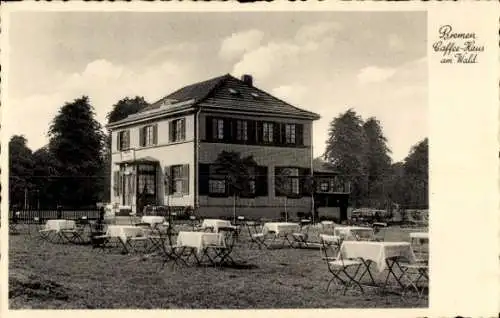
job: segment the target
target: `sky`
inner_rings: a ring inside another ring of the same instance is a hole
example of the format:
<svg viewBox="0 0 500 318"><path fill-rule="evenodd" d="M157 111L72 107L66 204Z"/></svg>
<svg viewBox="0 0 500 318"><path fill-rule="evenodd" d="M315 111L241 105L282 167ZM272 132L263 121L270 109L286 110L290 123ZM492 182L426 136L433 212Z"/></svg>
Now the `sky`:
<svg viewBox="0 0 500 318"><path fill-rule="evenodd" d="M9 30L9 66L7 78L7 111L3 116L6 123L3 127L8 135L18 134L26 136L30 149L35 150L48 143L47 131L51 121L63 105L83 95L88 95L99 121L104 125L106 115L117 101L128 96L144 96L148 102L153 102L183 86L228 73L236 77L246 74L252 74L256 86L298 107L321 114L321 119L314 123L313 151L316 157L323 154L331 120L351 107L365 120L373 115L380 121L395 163L407 157L412 146L428 136L427 67L426 51L427 19L425 12L230 12L224 13L66 12L16 12L11 14Z"/></svg>

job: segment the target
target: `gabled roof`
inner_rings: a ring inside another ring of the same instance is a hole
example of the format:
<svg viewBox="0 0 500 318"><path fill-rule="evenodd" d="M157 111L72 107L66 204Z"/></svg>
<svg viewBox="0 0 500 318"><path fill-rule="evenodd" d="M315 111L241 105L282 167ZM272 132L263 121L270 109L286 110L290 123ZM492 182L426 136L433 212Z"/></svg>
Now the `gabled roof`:
<svg viewBox="0 0 500 318"><path fill-rule="evenodd" d="M177 111L194 108L195 106L205 109L228 111L234 113L256 113L261 115L265 114L316 120L320 118L318 114L298 108L255 87L247 83L228 74L183 87L146 107L139 112L124 119L108 126L114 126L133 122L140 119L146 119L158 115L162 115Z"/></svg>

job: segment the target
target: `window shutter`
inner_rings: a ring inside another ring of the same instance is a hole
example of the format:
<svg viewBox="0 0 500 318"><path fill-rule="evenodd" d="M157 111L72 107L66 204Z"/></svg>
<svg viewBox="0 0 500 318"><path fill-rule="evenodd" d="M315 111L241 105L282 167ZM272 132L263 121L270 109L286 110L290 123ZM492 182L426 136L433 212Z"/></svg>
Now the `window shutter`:
<svg viewBox="0 0 500 318"><path fill-rule="evenodd" d="M256 138L256 142L257 144L262 142L263 140L263 129L262 122L258 121L256 121L256 126L255 124L256 130L256 135L255 133Z"/></svg>
<svg viewBox="0 0 500 318"><path fill-rule="evenodd" d="M252 120L249 120L248 123L248 139L247 143L250 144L256 144L256 126L255 128L256 122Z"/></svg>
<svg viewBox="0 0 500 318"><path fill-rule="evenodd" d="M268 167L264 166L258 166L256 170L257 171L256 182L256 191L255 195L258 196L268 196Z"/></svg>
<svg viewBox="0 0 500 318"><path fill-rule="evenodd" d="M303 132L303 124L296 124L296 144L299 145L303 145L304 143L303 137L304 139Z"/></svg>
<svg viewBox="0 0 500 318"><path fill-rule="evenodd" d="M180 140L185 140L186 134L186 126L185 122L186 122L184 118L180 121L181 125L181 133Z"/></svg>
<svg viewBox="0 0 500 318"><path fill-rule="evenodd" d="M118 173L118 195L121 195L123 192L123 174L120 170Z"/></svg>
<svg viewBox="0 0 500 318"><path fill-rule="evenodd" d="M205 119L206 128L205 135L206 133L205 138L206 140L211 141L213 140L213 118L209 116L208 115Z"/></svg>
<svg viewBox="0 0 500 318"><path fill-rule="evenodd" d="M300 192L301 196L308 196L310 195L310 191L309 187L307 183L309 179L310 171L310 169L306 168L300 168L299 171L299 182Z"/></svg>
<svg viewBox="0 0 500 318"><path fill-rule="evenodd" d="M280 136L279 143L281 144L285 144L287 143L286 136L286 124L282 123L281 125L280 123Z"/></svg>
<svg viewBox="0 0 500 318"><path fill-rule="evenodd" d="M118 188L119 180L119 171L114 171L113 174L113 189L115 193L115 196L118 196L119 194L119 186Z"/></svg>
<svg viewBox="0 0 500 318"><path fill-rule="evenodd" d="M153 127L153 144L156 145L157 145L158 141L158 124L154 124Z"/></svg>
<svg viewBox="0 0 500 318"><path fill-rule="evenodd" d="M231 141L233 140L232 129L232 121L229 119L223 119L223 125L224 135L223 137L224 141Z"/></svg>
<svg viewBox="0 0 500 318"><path fill-rule="evenodd" d="M171 194L171 183L172 185L171 176L171 169L169 166L165 166L164 169L164 189L165 195L167 195Z"/></svg>
<svg viewBox="0 0 500 318"><path fill-rule="evenodd" d="M185 194L189 194L189 164L185 164L187 165L183 165L182 169L183 177L183 186L182 193Z"/></svg>
<svg viewBox="0 0 500 318"><path fill-rule="evenodd" d="M208 164L204 164L200 163L199 166L199 195L208 195L209 193L209 177L210 165Z"/></svg>
<svg viewBox="0 0 500 318"><path fill-rule="evenodd" d="M174 121L170 121L168 122L169 128L169 141L172 142L174 141Z"/></svg>
<svg viewBox="0 0 500 318"><path fill-rule="evenodd" d="M282 181L282 177L281 179L280 176L283 170L283 168L279 167L275 167L274 170L274 188L275 196L281 196L283 195L281 189L283 186L283 185L279 183Z"/></svg>
<svg viewBox="0 0 500 318"><path fill-rule="evenodd" d="M130 147L130 130L127 130L125 133L127 137L126 140L127 140L126 147L124 148L129 149Z"/></svg>
<svg viewBox="0 0 500 318"><path fill-rule="evenodd" d="M121 150L121 132L117 132L117 145L116 145L117 147L116 148L118 151Z"/></svg>
<svg viewBox="0 0 500 318"><path fill-rule="evenodd" d="M280 144L280 134L281 136L280 129L280 123L272 123L273 135L273 144Z"/></svg>
<svg viewBox="0 0 500 318"><path fill-rule="evenodd" d="M145 146L145 131L146 127L141 127L139 130L139 136L140 142L140 146L143 147Z"/></svg>

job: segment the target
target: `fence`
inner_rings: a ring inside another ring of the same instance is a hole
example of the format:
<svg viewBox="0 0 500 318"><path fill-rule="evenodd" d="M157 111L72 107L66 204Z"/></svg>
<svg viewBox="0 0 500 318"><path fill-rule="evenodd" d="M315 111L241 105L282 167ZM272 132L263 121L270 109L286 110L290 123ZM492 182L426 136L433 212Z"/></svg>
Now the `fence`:
<svg viewBox="0 0 500 318"><path fill-rule="evenodd" d="M59 211L55 210L17 210L10 212L9 219L16 220L20 223L34 223L36 217L41 220L53 219L57 219ZM61 211L61 218L71 220L75 220L79 219L85 215L89 220L94 220L98 218L99 214L99 210L95 209L91 210L65 210Z"/></svg>

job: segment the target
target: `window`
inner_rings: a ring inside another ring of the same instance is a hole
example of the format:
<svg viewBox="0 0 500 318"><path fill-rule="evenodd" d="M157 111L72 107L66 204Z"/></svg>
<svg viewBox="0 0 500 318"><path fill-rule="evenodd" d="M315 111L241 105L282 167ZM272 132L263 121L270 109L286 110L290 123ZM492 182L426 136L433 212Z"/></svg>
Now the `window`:
<svg viewBox="0 0 500 318"><path fill-rule="evenodd" d="M249 176L248 189L248 194L253 195L255 195L256 191L256 168L254 167L250 167L248 168Z"/></svg>
<svg viewBox="0 0 500 318"><path fill-rule="evenodd" d="M273 141L273 133L274 135L273 128L273 123L264 122L263 125L263 142L268 143L272 143Z"/></svg>
<svg viewBox="0 0 500 318"><path fill-rule="evenodd" d="M147 125L149 126L142 127L140 131L140 145L144 147L145 146L157 145L157 125Z"/></svg>
<svg viewBox="0 0 500 318"><path fill-rule="evenodd" d="M171 121L170 126L170 141L172 142L176 142L185 140L185 120L186 119L182 118Z"/></svg>
<svg viewBox="0 0 500 318"><path fill-rule="evenodd" d="M139 174L138 177L138 187L139 193L144 194L154 195L155 193L155 175L149 174Z"/></svg>
<svg viewBox="0 0 500 318"><path fill-rule="evenodd" d="M224 180L218 180L210 179L209 182L209 192L212 194L225 194L226 192L226 181Z"/></svg>
<svg viewBox="0 0 500 318"><path fill-rule="evenodd" d="M248 122L244 120L237 120L237 140L240 141L248 141Z"/></svg>
<svg viewBox="0 0 500 318"><path fill-rule="evenodd" d="M178 194L182 193L183 183L183 179L182 166L173 166L172 169L172 193L174 194Z"/></svg>
<svg viewBox="0 0 500 318"><path fill-rule="evenodd" d="M286 124L285 129L286 144L295 144L296 142L296 125L294 124Z"/></svg>
<svg viewBox="0 0 500 318"><path fill-rule="evenodd" d="M212 136L214 140L220 140L224 139L224 120L222 119L213 119L212 122L212 127L213 131L212 132Z"/></svg>
<svg viewBox="0 0 500 318"><path fill-rule="evenodd" d="M226 195L228 192L226 186L226 176L222 174L220 174L217 170L217 166L215 165L210 165L209 170L209 194L220 195Z"/></svg>
<svg viewBox="0 0 500 318"><path fill-rule="evenodd" d="M126 130L118 132L118 143L117 141L118 150L126 150L130 148L130 134L129 130Z"/></svg>
<svg viewBox="0 0 500 318"><path fill-rule="evenodd" d="M323 192L328 192L329 190L330 185L328 181L324 181L324 180L320 182L320 191Z"/></svg>
<svg viewBox="0 0 500 318"><path fill-rule="evenodd" d="M276 195L299 195L300 191L299 168L280 168L276 167L275 170L276 185L275 183L276 191Z"/></svg>

